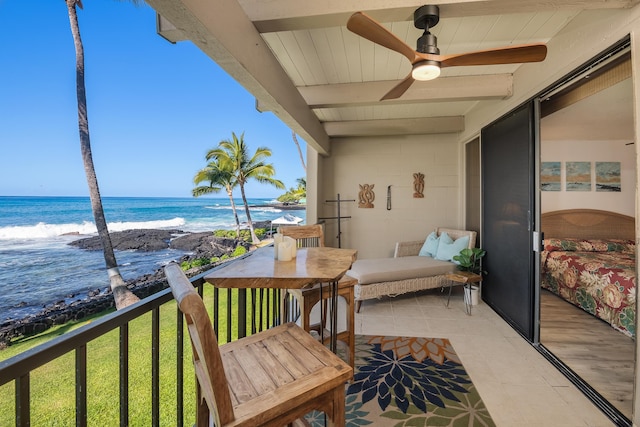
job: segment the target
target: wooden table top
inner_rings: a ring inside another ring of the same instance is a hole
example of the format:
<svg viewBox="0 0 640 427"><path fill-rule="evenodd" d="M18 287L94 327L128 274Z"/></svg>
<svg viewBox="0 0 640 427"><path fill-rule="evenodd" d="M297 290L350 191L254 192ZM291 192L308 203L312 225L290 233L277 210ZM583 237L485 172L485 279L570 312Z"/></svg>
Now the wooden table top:
<svg viewBox="0 0 640 427"><path fill-rule="evenodd" d="M460 283L476 283L482 281L482 276L478 274L467 271L455 271L457 272L445 274L445 277L449 280Z"/></svg>
<svg viewBox="0 0 640 427"><path fill-rule="evenodd" d="M296 258L289 261L278 261L274 259L273 247L266 247L257 250L249 256L244 259L229 263L225 266L215 270L204 277L206 281L217 287L226 288L299 288L309 284L334 281L340 279L352 265L357 255L357 250L326 247L298 248Z"/></svg>

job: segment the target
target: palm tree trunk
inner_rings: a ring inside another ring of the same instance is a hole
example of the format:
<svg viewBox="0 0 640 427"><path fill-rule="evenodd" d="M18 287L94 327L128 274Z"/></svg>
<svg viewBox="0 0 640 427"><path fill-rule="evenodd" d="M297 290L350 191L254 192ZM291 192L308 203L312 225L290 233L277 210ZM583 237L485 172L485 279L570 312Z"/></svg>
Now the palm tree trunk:
<svg viewBox="0 0 640 427"><path fill-rule="evenodd" d="M296 131L292 131L292 137L297 149L300 159L303 168L306 174L307 169L304 160L303 154L295 132Z"/></svg>
<svg viewBox="0 0 640 427"><path fill-rule="evenodd" d="M240 236L240 223L237 211L234 200L233 199L233 194L232 190L227 192L230 200L230 203L234 217L236 225L236 237L239 238Z"/></svg>
<svg viewBox="0 0 640 427"><path fill-rule="evenodd" d="M78 106L78 120L81 152L88 184L93 214L100 239L103 247L103 252L111 287L117 310L125 307L139 300L126 286L119 270L109 234L104 213L92 156L89 133L85 85L84 72L84 52L77 18L76 7L78 0L66 0L76 55L76 83Z"/></svg>
<svg viewBox="0 0 640 427"><path fill-rule="evenodd" d="M241 181L239 184L247 218L251 236L252 242L253 244L257 244L261 242L260 241L257 237L255 233L252 221L250 214L250 211L248 203L246 197L244 189L244 185Z"/></svg>

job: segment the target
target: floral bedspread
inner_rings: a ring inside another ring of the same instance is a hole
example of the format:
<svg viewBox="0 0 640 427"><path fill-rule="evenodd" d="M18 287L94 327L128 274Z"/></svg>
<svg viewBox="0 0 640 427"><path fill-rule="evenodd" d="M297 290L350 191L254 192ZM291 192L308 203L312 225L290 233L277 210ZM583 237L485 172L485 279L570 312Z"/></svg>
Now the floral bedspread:
<svg viewBox="0 0 640 427"><path fill-rule="evenodd" d="M584 310L607 322L613 327L635 339L635 312L636 288L635 265L635 242L625 240L545 239L542 257L542 287L551 291Z"/></svg>

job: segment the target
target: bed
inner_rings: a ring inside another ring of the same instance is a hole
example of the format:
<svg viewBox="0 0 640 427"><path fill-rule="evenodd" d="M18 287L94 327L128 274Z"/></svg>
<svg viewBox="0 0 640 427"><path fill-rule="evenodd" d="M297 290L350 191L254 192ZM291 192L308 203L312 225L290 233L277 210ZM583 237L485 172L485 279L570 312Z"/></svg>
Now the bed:
<svg viewBox="0 0 640 427"><path fill-rule="evenodd" d="M541 256L541 286L589 313L606 322L626 335L635 338L636 277L635 270L635 221L633 217L606 211L586 209L573 209L551 212L542 214L541 228L544 234L543 249Z"/></svg>

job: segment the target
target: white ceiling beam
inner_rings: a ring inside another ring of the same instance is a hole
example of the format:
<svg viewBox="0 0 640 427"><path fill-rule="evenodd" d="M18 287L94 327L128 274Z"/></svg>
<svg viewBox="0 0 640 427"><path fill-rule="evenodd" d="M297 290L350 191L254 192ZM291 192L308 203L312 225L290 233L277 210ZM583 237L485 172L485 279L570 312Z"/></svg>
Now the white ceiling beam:
<svg viewBox="0 0 640 427"><path fill-rule="evenodd" d="M288 31L304 29L344 26L353 11L363 11L381 22L395 22L412 20L414 10L425 4L424 1L400 0L394 1L391 8L388 0L370 0L366 2L351 0L341 1L337 0L312 2L295 0L238 0L248 16L260 32ZM548 1L504 0L438 0L441 18L539 12L554 10L577 10L630 8L640 3L640 0L552 0Z"/></svg>
<svg viewBox="0 0 640 427"><path fill-rule="evenodd" d="M329 152L329 138L320 122L291 81L269 48L236 0L218 0L214 2L206 0L145 0L148 4L180 31L269 109L318 152L325 155Z"/></svg>
<svg viewBox="0 0 640 427"><path fill-rule="evenodd" d="M443 77L427 82L415 82L403 96L397 99L380 102L380 97L401 81L381 81L300 87L298 89L307 103L312 108L324 108L341 107L349 105L387 105L416 102L455 101L494 99L504 99L510 97L513 93L513 74L498 74L496 75L483 75L448 77Z"/></svg>
<svg viewBox="0 0 640 427"><path fill-rule="evenodd" d="M449 117L432 117L404 119L370 120L327 122L324 123L325 130L330 137L382 136L399 135L426 134L437 134L462 132L464 129L464 116L451 116Z"/></svg>

